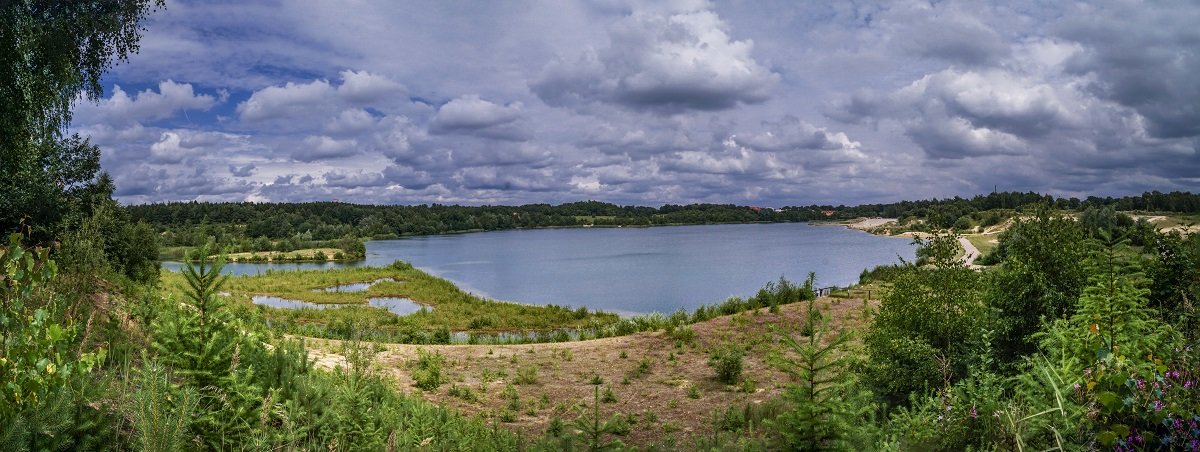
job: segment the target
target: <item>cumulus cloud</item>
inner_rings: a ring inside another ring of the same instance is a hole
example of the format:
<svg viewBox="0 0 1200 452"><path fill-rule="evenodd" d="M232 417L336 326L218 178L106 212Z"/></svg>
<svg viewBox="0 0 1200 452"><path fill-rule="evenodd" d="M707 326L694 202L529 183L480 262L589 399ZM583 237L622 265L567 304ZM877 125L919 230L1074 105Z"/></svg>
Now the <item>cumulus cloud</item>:
<svg viewBox="0 0 1200 452"><path fill-rule="evenodd" d="M766 101L781 77L756 61L751 54L754 44L749 40L734 40L730 35L730 28L714 11L699 9L679 13L637 12L616 23L608 30L610 46L602 50L588 49L574 59L561 58L547 64L532 88L542 100L551 105L566 106L591 102L611 103L634 109L669 111L702 110L724 110L743 104L754 104Z"/></svg>
<svg viewBox="0 0 1200 452"><path fill-rule="evenodd" d="M363 71L341 71L342 84L335 86L326 80L320 79L305 83L288 82L282 85L270 86L253 92L248 99L239 103L236 108L240 119L251 123L272 120L310 117L314 109L322 112L342 106L359 106L374 103L384 103L402 98L405 93L404 86L383 76Z"/></svg>
<svg viewBox="0 0 1200 452"><path fill-rule="evenodd" d="M72 128L101 147L103 167L114 175L122 202L200 199L298 201L344 199L366 202L499 204L599 199L621 203L742 202L770 205L873 202L920 197L966 195L999 188L1072 194L1119 194L1146 189L1200 190L1200 65L1199 4L1187 1L1071 3L975 1L806 2L720 3L681 1L607 0L585 4L555 3L532 8L482 6L465 12L437 2L364 5L360 8L235 4L200 8L185 2L150 18L141 53L115 68L106 81L113 87L103 100L77 102Z"/></svg>
<svg viewBox="0 0 1200 452"><path fill-rule="evenodd" d="M195 93L192 84L174 82L170 79L159 83L157 92L147 89L131 96L119 86L114 86L111 96L94 103L86 100L81 95L74 110L74 120L79 123L90 124L104 124L126 126L135 123L165 119L181 111L190 110L204 111L225 100L228 94L223 92L218 96Z"/></svg>
<svg viewBox="0 0 1200 452"><path fill-rule="evenodd" d="M1157 7L1132 3L1115 2L1105 5L1083 5L1055 28L1060 37L1077 42L1084 49L1070 58L1066 67L1071 73L1095 77L1087 86L1090 93L1134 109L1148 121L1147 128L1153 136L1163 138L1195 137L1200 134L1200 84L1197 77L1200 72L1200 35L1195 29L1200 17L1200 6L1192 2L1164 2Z"/></svg>
<svg viewBox="0 0 1200 452"><path fill-rule="evenodd" d="M351 156L358 153L357 140L353 139L338 140L331 137L322 135L323 136L307 136L291 155L294 159L304 162L311 162L319 160L324 160L344 158Z"/></svg>
<svg viewBox="0 0 1200 452"><path fill-rule="evenodd" d="M376 187L389 184L381 173L362 171L331 171L323 174L326 186L341 188Z"/></svg>
<svg viewBox="0 0 1200 452"><path fill-rule="evenodd" d="M501 105L482 99L477 95L465 95L452 100L441 107L433 119L430 130L436 134L466 134L513 141L522 141L529 138L529 134L518 122L522 117L522 104L517 102L506 105Z"/></svg>
<svg viewBox="0 0 1200 452"><path fill-rule="evenodd" d="M241 166L229 165L229 170L231 174L235 177L248 177L254 174L254 173L257 168L255 164L252 163Z"/></svg>

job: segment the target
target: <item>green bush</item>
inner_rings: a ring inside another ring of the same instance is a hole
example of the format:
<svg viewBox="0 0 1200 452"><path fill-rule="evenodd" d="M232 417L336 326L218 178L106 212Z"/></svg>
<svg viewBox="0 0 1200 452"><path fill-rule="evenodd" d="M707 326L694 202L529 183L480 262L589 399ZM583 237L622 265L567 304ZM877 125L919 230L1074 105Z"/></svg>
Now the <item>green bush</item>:
<svg viewBox="0 0 1200 452"><path fill-rule="evenodd" d="M740 348L728 346L715 350L710 356L708 364L715 369L717 380L727 384L735 384L742 378L744 351Z"/></svg>
<svg viewBox="0 0 1200 452"><path fill-rule="evenodd" d="M519 369L513 383L520 385L532 385L538 383L538 369L534 366L526 366Z"/></svg>
<svg viewBox="0 0 1200 452"><path fill-rule="evenodd" d="M431 391L437 389L441 384L445 383L442 373L442 367L445 361L445 357L439 352L430 353L422 349L418 348L418 358L415 363L415 368L412 372L412 377L415 382L415 386L426 391Z"/></svg>

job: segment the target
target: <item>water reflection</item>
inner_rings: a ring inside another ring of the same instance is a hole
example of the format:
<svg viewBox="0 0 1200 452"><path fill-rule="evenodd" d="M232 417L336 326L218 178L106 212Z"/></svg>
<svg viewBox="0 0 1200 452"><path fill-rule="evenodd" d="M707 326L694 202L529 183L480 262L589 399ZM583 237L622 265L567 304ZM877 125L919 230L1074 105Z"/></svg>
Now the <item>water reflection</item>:
<svg viewBox="0 0 1200 452"><path fill-rule="evenodd" d="M250 298L254 304L283 309L322 309L339 308L353 306L363 306L358 304L314 303L266 295L255 295ZM426 306L407 298L393 297L377 297L368 299L368 305L385 309L394 314L400 316L412 314L419 311L432 309L432 307Z"/></svg>
<svg viewBox="0 0 1200 452"><path fill-rule="evenodd" d="M417 303L410 299L397 297L380 297L376 298L370 298L368 301L371 306L382 307L397 315L406 315L415 313L424 309L432 309L431 307Z"/></svg>
<svg viewBox="0 0 1200 452"><path fill-rule="evenodd" d="M376 284L383 282L395 282L394 278L383 278L374 281L343 284L319 289L313 289L314 292L361 292L366 290Z"/></svg>

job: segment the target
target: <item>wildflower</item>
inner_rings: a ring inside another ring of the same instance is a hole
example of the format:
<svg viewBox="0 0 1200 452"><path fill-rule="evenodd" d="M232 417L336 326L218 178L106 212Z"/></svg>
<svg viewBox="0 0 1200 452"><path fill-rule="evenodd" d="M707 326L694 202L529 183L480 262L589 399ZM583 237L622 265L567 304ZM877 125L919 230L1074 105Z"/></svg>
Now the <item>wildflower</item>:
<svg viewBox="0 0 1200 452"><path fill-rule="evenodd" d="M972 419L976 419L978 416L977 412L974 406L971 407L969 414Z"/></svg>
<svg viewBox="0 0 1200 452"><path fill-rule="evenodd" d="M1165 404L1160 400L1155 400L1153 403L1154 409L1156 412L1160 412L1165 406Z"/></svg>

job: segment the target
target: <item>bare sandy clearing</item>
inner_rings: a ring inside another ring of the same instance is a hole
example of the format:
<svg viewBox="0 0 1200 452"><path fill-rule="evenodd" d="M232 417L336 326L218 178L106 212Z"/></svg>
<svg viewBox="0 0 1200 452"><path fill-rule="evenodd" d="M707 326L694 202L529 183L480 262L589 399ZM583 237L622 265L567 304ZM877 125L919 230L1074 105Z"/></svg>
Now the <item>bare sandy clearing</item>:
<svg viewBox="0 0 1200 452"><path fill-rule="evenodd" d="M848 224L847 228L865 230L874 228L888 224L897 222L898 220L894 218L865 218L859 220L856 222Z"/></svg>
<svg viewBox="0 0 1200 452"><path fill-rule="evenodd" d="M790 377L767 364L767 356L780 348L768 325L776 325L797 335L805 316L805 302L782 306L777 315L765 309L721 317L694 325L695 340L682 342L660 331L619 337L561 343L512 345L447 345L425 346L388 344L375 360L380 371L394 379L402 390L469 415L495 416L515 404L501 395L509 384L517 391L519 408L511 420L500 424L532 434L540 434L555 416L569 422L578 416L577 407L591 404L594 396L590 381L595 374L603 380L601 392L610 387L617 402L601 404L601 416L608 417L617 412L633 416L631 432L621 440L631 444L646 444L672 435L682 442L696 435L712 433L713 412L763 403L781 394ZM743 377L755 383L745 386L728 386L715 379L715 372L708 364L710 349L732 344L746 348ZM875 309L877 303L851 299L821 298L816 302L821 311L829 315L831 327L863 330L867 322L863 307ZM415 389L411 364L417 357L417 349L440 353L447 358L442 372L449 382L429 392ZM338 340L307 339L317 366L328 369L344 364ZM536 384L515 385L518 373L536 367ZM465 387L473 394L474 401L460 395ZM451 386L459 388L460 396L449 395ZM692 398L694 386L700 398Z"/></svg>

